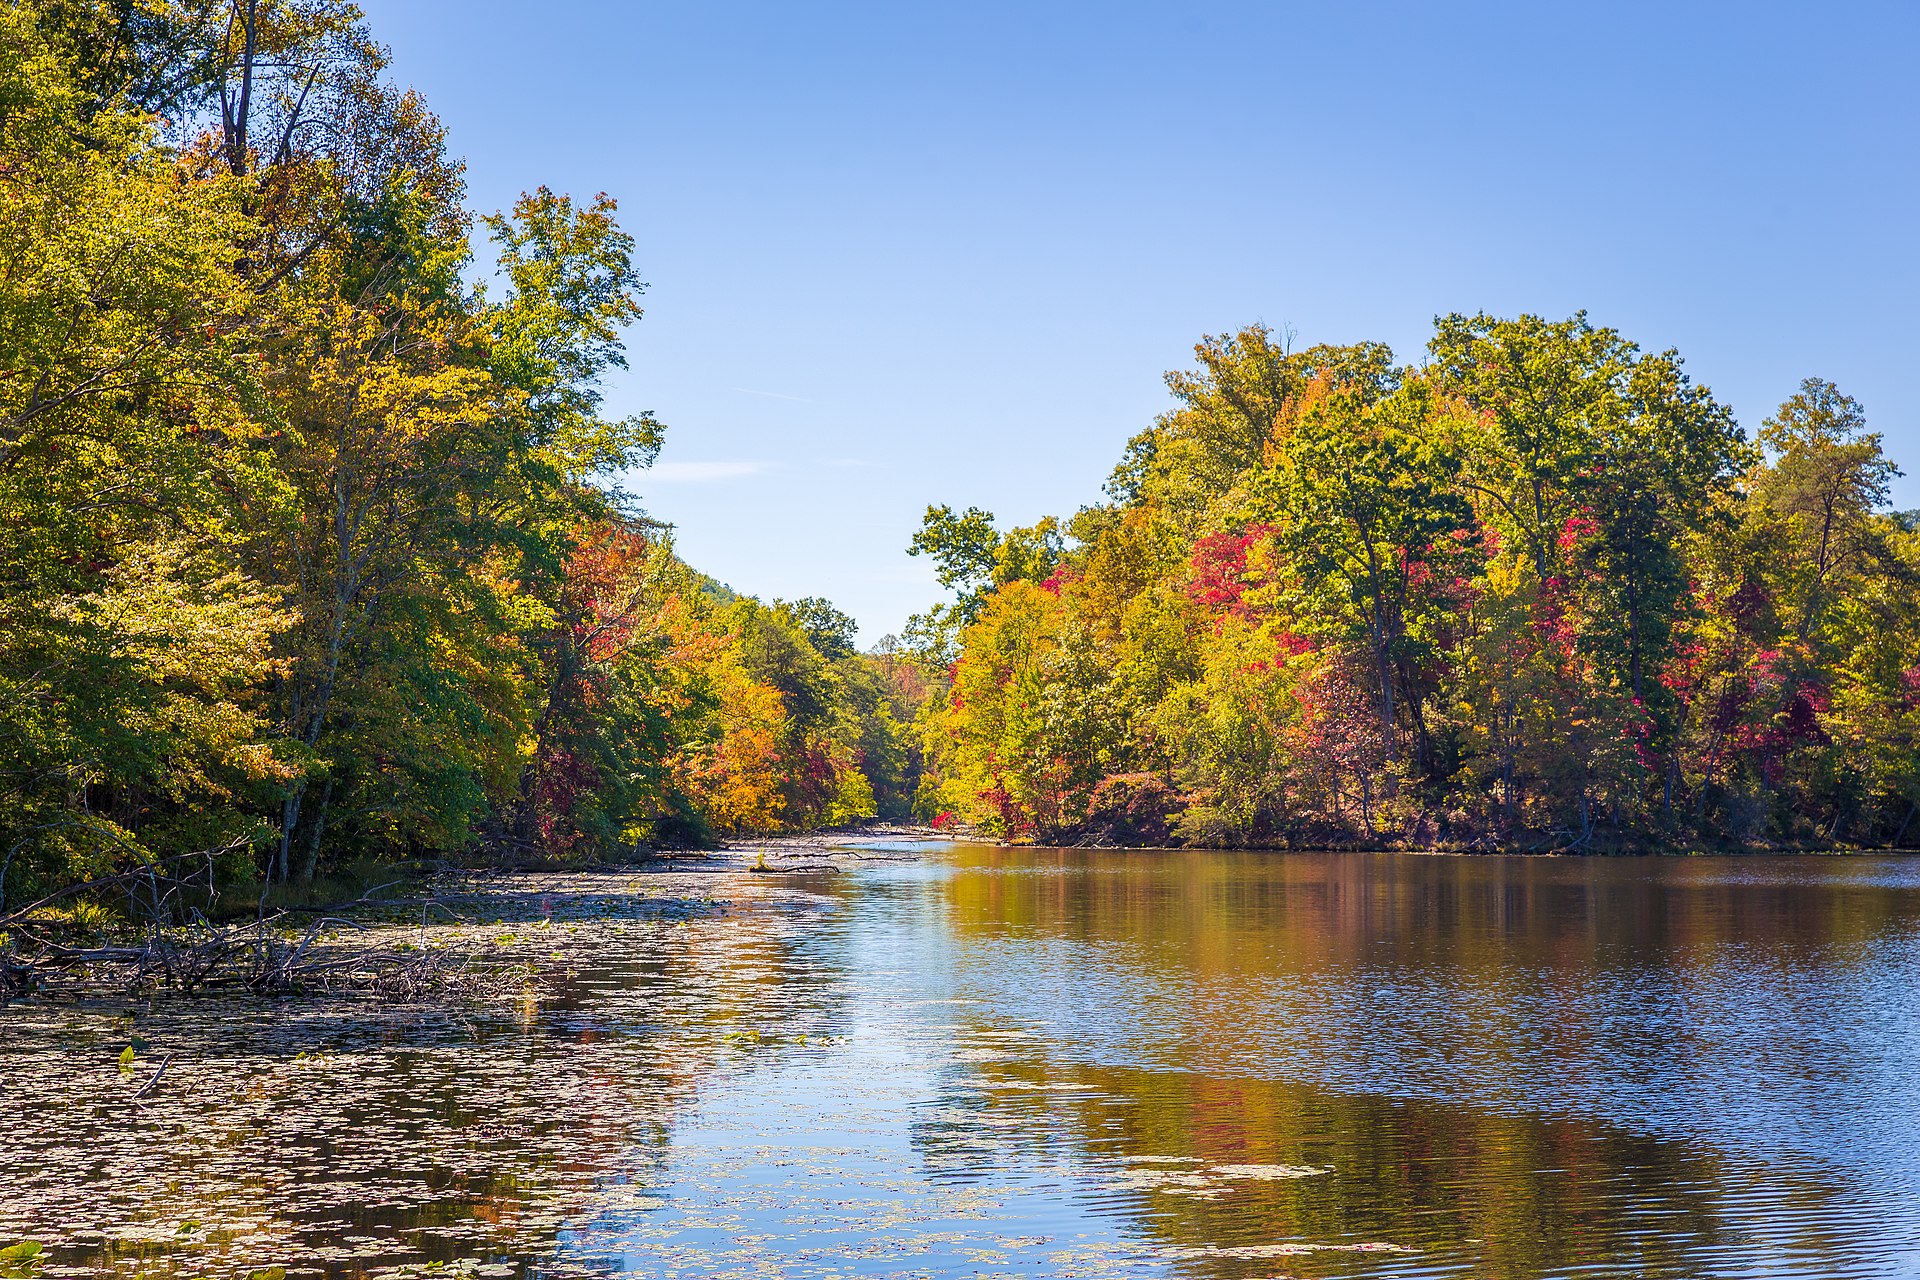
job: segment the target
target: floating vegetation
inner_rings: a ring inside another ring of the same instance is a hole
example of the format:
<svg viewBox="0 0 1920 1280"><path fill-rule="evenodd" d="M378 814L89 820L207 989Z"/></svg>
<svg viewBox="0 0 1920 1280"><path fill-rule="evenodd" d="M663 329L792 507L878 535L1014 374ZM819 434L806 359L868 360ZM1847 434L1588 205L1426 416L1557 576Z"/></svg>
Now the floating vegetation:
<svg viewBox="0 0 1920 1280"><path fill-rule="evenodd" d="M990 1266L1034 1266L1056 1275L1159 1275L1174 1261L1152 1242L1129 1242L1079 1203L1084 1197L1221 1196L1246 1183L1321 1172L1294 1165L1210 1165L1185 1155L1053 1165L1048 1187L981 1184L978 1177L1059 1128L1054 1106L1100 1090L1034 1058L1046 1045L1027 1027L941 1020L973 1001L895 994L898 1025L949 1072L933 1090L917 1072L876 1073L864 1063L875 1048L846 1026L846 1003L873 993L822 971L811 951L828 898L770 877L662 874L638 883L591 876L517 876L447 888L424 923L416 907L302 935L303 959L394 956L393 972L476 973L478 956L521 982L520 995L423 983L384 1001L369 983L312 983L299 1000L235 985L190 1002L48 990L10 1009L0 1066L29 1122L0 1156L0 1240L33 1235L37 1249L0 1262L42 1276L219 1276L236 1280L350 1275L388 1280L601 1275L617 1255L630 1270L677 1267L686 1275L764 1274L763 1263L807 1274L820 1258L896 1263L919 1275ZM1067 1234L1020 1231L1042 1201L1081 1226ZM687 1128L717 1124L694 1099L724 1100L733 1133Z"/></svg>
<svg viewBox="0 0 1920 1280"><path fill-rule="evenodd" d="M1211 1172L1220 1177L1234 1179L1278 1180L1320 1176L1334 1171L1329 1167L1267 1164L1213 1165Z"/></svg>
<svg viewBox="0 0 1920 1280"><path fill-rule="evenodd" d="M1702 1250L1735 1251L1756 1221L1794 1242L1806 1275L1861 1277L1898 1248L1885 1197L1847 1194L1832 1178L1581 1118L1325 1087L1284 1075L1201 1069L1190 1003L1137 1007L1112 999L1095 964L1062 969L1059 932L1015 936L1029 915L1011 909L970 934L954 922L965 884L887 867L826 881L755 874L735 871L500 875L435 887L443 910L390 909L315 935L309 956L332 944L523 972L525 982L496 996L381 999L347 986L266 995L236 985L181 998L108 986L31 996L0 1012L0 1243L38 1246L0 1260L0 1280L449 1280L569 1280L612 1273L712 1278L1023 1275L1100 1280L1491 1276L1525 1280L1631 1254L1682 1275ZM1324 1045L1338 1019L1297 1001L1254 1013L1232 1003L1220 1024L1264 1052L1285 1035ZM1082 959L1137 966L1143 988L1165 949L1121 954L1096 934ZM1100 1040L1122 1016L1126 1039Z"/></svg>
<svg viewBox="0 0 1920 1280"><path fill-rule="evenodd" d="M658 1147L677 1102L722 1053L722 1028L707 1021L726 1002L746 1021L797 1036L775 988L727 992L737 945L756 957L789 927L781 902L806 896L768 887L758 929L738 931L725 905L703 894L635 895L597 879L526 876L462 888L445 917L362 921L361 929L313 932L303 960L333 965L296 1000L245 987L201 988L198 1001L155 1001L155 990L101 982L52 985L1 1013L0 1078L7 1080L8 1141L0 1146L0 1241L34 1237L38 1276L140 1274L251 1276L266 1261L300 1274L395 1273L394 1267L505 1275L550 1252L561 1225L601 1176ZM694 1036L661 1035L658 1018L691 1024Z"/></svg>

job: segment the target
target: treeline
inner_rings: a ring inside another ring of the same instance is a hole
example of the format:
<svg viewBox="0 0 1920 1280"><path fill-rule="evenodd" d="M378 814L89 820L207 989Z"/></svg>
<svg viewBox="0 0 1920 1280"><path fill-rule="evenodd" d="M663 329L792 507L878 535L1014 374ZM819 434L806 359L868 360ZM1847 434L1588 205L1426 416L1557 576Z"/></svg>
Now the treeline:
<svg viewBox="0 0 1920 1280"><path fill-rule="evenodd" d="M533 847L544 856L603 856L643 842L697 843L728 832L803 827L907 810L915 783L911 670L853 650L851 621L818 599L769 606L736 598L690 570L612 478L651 461L663 438L656 420L602 414L601 379L624 364L620 334L640 313L632 244L605 195L581 203L540 188L506 213L475 219L436 117L386 76L386 54L342 0L31 0L0 7L0 903L135 863L218 849L228 876L301 880L345 859Z"/></svg>
<svg viewBox="0 0 1920 1280"><path fill-rule="evenodd" d="M948 681L920 718L929 771L921 803L1004 834L1041 840L1608 850L1684 846L1913 845L1920 828L1920 538L1914 517L1886 512L1894 468L1854 399L1812 378L1748 439L1728 409L1688 379L1675 352L1649 353L1586 320L1440 318L1422 364L1404 367L1380 344L1290 350L1262 327L1200 343L1197 369L1168 377L1177 406L1131 441L1100 506L1002 534L985 511L932 508L912 550L933 556L958 599L914 620L909 637Z"/></svg>

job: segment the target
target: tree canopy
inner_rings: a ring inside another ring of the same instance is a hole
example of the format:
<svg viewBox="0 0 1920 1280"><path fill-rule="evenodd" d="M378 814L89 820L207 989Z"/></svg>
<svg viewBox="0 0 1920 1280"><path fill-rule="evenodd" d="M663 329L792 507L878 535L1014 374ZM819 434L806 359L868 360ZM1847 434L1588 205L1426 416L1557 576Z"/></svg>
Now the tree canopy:
<svg viewBox="0 0 1920 1280"><path fill-rule="evenodd" d="M1855 400L1812 378L1749 441L1725 406L1687 376L1677 352L1650 353L1586 318L1441 316L1422 363L1401 367L1381 343L1297 349L1261 326L1201 341L1193 370L1168 375L1177 406L1130 442L1103 504L1077 512L1041 574L996 571L1026 555L1018 533L997 534L985 512L932 508L913 549L940 557L942 582L960 594L907 636L943 678L919 717L927 764L921 804L1013 837L1066 841L1156 838L1212 844L1428 844L1536 850L1911 842L1915 829L1920 664L1920 537L1885 505L1894 468Z"/></svg>
<svg viewBox="0 0 1920 1280"><path fill-rule="evenodd" d="M652 463L665 432L652 415L608 416L604 381L621 370L644 288L615 200L535 189L506 210L475 218L439 123L418 95L390 82L385 55L354 6L337 0L31 0L0 15L0 902L131 862L220 848L234 879L306 880L351 859L496 851L566 858L907 812L918 777L911 683L890 676L900 664L857 652L852 621L819 598L770 607L730 597L678 560L670 534L617 485Z"/></svg>

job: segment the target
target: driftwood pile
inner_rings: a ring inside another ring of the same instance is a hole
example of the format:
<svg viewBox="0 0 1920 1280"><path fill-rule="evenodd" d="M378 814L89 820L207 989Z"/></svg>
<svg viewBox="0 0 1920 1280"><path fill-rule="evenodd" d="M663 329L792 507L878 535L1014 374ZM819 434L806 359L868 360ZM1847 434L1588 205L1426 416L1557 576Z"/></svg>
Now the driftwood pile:
<svg viewBox="0 0 1920 1280"><path fill-rule="evenodd" d="M31 993L148 995L163 991L189 995L225 990L265 995L295 993L362 993L399 1001L487 998L525 985L524 968L479 962L470 956L413 945L396 928L374 929L344 913L355 910L420 909L423 935L428 911L451 912L435 898L363 899L324 907L268 911L263 903L252 919L239 923L214 923L200 907L211 899L216 851L143 864L72 887L0 916L0 999ZM79 927L57 905L84 894L92 901L120 899L112 925L104 931Z"/></svg>

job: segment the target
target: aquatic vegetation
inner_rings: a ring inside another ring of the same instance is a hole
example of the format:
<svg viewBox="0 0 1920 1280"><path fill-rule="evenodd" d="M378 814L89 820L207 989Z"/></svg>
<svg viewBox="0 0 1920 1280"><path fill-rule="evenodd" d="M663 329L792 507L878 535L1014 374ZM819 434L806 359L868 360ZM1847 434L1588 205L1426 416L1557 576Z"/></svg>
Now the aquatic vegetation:
<svg viewBox="0 0 1920 1280"><path fill-rule="evenodd" d="M299 1276L813 1276L824 1272L1205 1278L1406 1276L1465 1274L1524 1280L1621 1259L1683 1273L1702 1259L1795 1258L1787 1274L1864 1277L1920 1246L1901 1226L1911 1124L1899 1086L1853 1071L1819 1117L1784 1112L1806 1065L1899 1032L1886 992L1911 989L1914 878L1903 864L1594 863L1191 853L1174 859L977 847L942 851L937 862L868 861L833 879L704 870L632 874L533 873L476 880L451 919L396 913L369 931L433 954L485 952L537 968L538 988L500 1001L373 1001L355 993L266 999L239 992L152 1003L29 999L0 1013L9 1142L0 1145L0 1241L38 1241L37 1275L237 1278L272 1265ZM1690 1009L1692 1036L1665 1036L1676 1000ZM1874 1019L1832 1019L1835 1004L1882 1010Z"/></svg>
<svg viewBox="0 0 1920 1280"><path fill-rule="evenodd" d="M502 925L389 923L367 930L438 955L484 939L523 955L540 980L531 1024L510 1000L371 1002L338 992L289 1003L228 993L186 1004L116 1008L42 997L7 1010L0 1062L12 1105L41 1120L14 1128L0 1159L0 1237L33 1227L46 1253L42 1272L207 1274L265 1257L330 1271L389 1265L503 1275L501 1258L548 1248L570 1205L591 1191L599 1165L656 1141L690 1082L723 1055L718 1036L658 1042L645 1027L669 1008L704 1025L711 1004L728 999L758 1021L781 1022L778 1007L715 988L729 971L735 916L706 893L639 898L549 876L510 893L495 884L483 899ZM747 943L756 955L790 927L778 907L789 895L767 888L769 937ZM149 1055L172 1058L163 1082L140 1098ZM590 992L625 992L585 1016L564 1012ZM512 936L544 922L559 941Z"/></svg>

